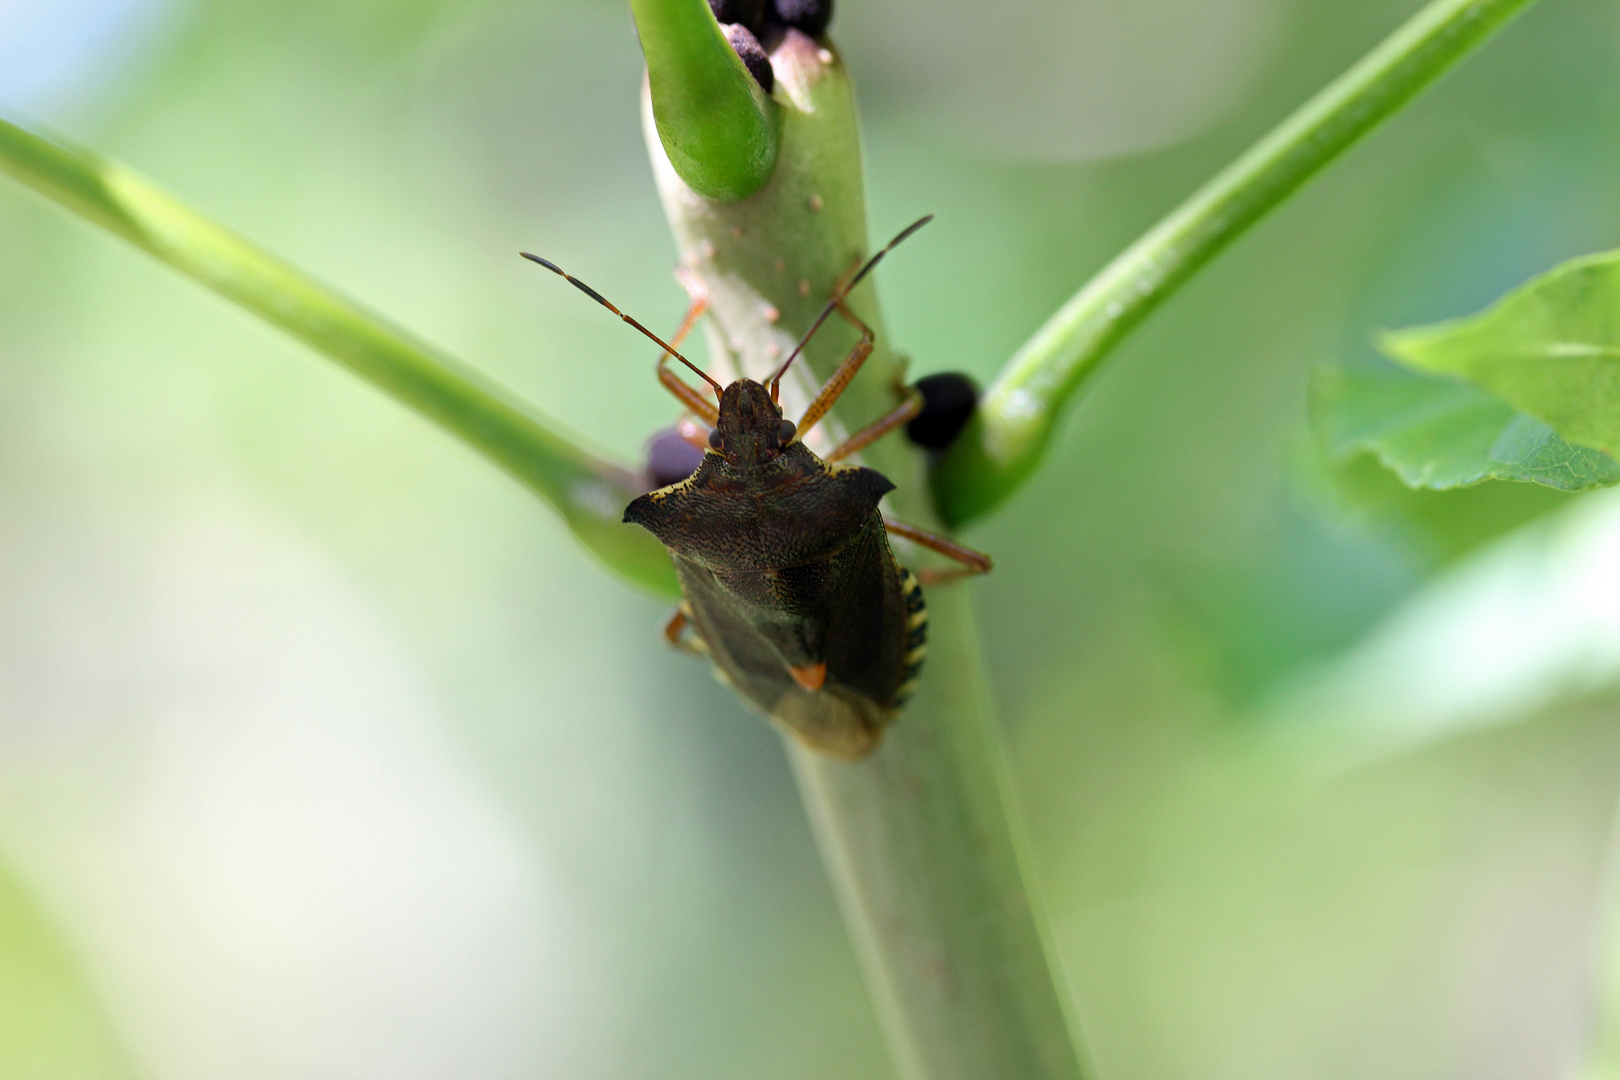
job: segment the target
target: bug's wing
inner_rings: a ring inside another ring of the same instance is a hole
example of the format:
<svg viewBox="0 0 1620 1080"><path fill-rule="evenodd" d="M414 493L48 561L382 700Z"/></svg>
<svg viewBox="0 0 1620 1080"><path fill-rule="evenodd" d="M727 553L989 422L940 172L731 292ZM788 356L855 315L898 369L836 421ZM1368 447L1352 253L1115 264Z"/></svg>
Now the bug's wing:
<svg viewBox="0 0 1620 1080"><path fill-rule="evenodd" d="M750 588L776 590L766 603L747 589L739 596L736 574L723 577L678 555L675 562L692 611L719 674L749 701L816 749L842 756L860 756L875 746L917 672L925 617L919 589L907 590L906 576L892 558L880 516L875 512L855 543L828 562L748 579ZM826 679L819 690L807 690L791 676L790 664L824 662ZM816 652L804 652L806 640L818 645Z"/></svg>
<svg viewBox="0 0 1620 1080"><path fill-rule="evenodd" d="M843 757L858 757L870 751L877 743L892 710L839 680L837 672L830 664L827 679L820 691L807 691L794 681L780 652L709 570L677 556L675 562L696 625L707 644L717 674L755 707L809 745L821 751Z"/></svg>

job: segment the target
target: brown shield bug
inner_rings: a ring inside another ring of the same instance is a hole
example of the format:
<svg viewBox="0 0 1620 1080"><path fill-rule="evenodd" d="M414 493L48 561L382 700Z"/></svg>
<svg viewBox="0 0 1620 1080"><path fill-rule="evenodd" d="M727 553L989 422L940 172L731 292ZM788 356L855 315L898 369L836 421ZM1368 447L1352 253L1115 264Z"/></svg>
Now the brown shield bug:
<svg viewBox="0 0 1620 1080"><path fill-rule="evenodd" d="M927 612L919 578L897 562L886 537L891 532L957 560L960 569L923 575L933 583L990 570L990 558L935 534L882 517L878 502L895 486L879 472L842 460L917 417L924 395L909 389L902 405L819 457L802 442L860 370L875 345L873 331L844 304L844 297L899 243L931 219L931 214L906 228L838 289L785 362L763 383L743 378L723 387L680 354L677 347L705 308L697 298L672 343L666 343L592 289L545 259L523 255L558 274L662 347L658 379L696 419L711 427L701 461L688 477L635 499L623 519L650 530L670 551L684 597L664 628L669 643L708 655L720 677L759 709L818 751L854 758L871 751L914 688L926 650ZM835 311L860 330L860 338L796 424L784 418L778 399L780 380L821 324ZM715 403L676 376L666 364L672 356L694 372L714 391Z"/></svg>

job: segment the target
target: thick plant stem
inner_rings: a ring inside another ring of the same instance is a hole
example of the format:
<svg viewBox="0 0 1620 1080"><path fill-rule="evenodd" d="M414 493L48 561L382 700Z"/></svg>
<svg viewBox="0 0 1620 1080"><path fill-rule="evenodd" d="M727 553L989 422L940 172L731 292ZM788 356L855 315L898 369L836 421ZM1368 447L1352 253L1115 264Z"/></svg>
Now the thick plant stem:
<svg viewBox="0 0 1620 1080"><path fill-rule="evenodd" d="M929 664L936 668L896 727L870 758L854 763L835 760L790 742L790 755L901 1074L919 1080L977 1080L984 1077L1056 1078L1081 1076L1063 987L1054 988L1043 935L1044 915L1032 901L1022 865L1021 834L992 722L970 597L960 590L936 590L930 600L932 636Z"/></svg>
<svg viewBox="0 0 1620 1080"><path fill-rule="evenodd" d="M1414 99L1535 0L1433 0L1412 19L1224 170L1096 275L1027 342L985 394L977 416L933 474L941 514L954 525L986 514L1013 492L1038 465L1060 415L1124 336L1207 262L1378 125Z"/></svg>
<svg viewBox="0 0 1620 1080"><path fill-rule="evenodd" d="M1064 1001L1043 938L1041 917L1032 896L973 629L969 584L930 589L929 655L920 690L871 756L855 761L835 760L786 738L803 796L900 1071L909 1080L1074 1080L1082 1075ZM855 116L848 80L834 52L792 31L772 55L784 117L781 156L771 181L750 199L728 204L703 199L684 184L664 156L649 116L649 149L686 270L703 283L711 297L711 361L728 375L763 376L775 366L866 249L867 237ZM877 333L877 350L836 409L821 446L894 407L899 370L868 284L862 284L850 303ZM933 512L919 455L901 437L875 443L863 457L900 485L888 507L896 516L930 526ZM854 332L835 319L813 341L795 384L783 386L790 417L853 344ZM891 255L889 267L926 255L927 231ZM916 566L916 552L900 550L902 560Z"/></svg>

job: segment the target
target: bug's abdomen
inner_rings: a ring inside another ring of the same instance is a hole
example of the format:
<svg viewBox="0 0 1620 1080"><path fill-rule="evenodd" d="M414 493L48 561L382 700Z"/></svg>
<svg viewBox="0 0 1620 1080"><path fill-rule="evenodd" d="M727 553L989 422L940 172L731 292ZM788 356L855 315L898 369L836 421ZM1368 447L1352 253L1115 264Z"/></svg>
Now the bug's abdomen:
<svg viewBox="0 0 1620 1080"><path fill-rule="evenodd" d="M896 691L893 705L897 708L905 704L914 693L927 651L927 607L920 582L912 572L896 563L900 576L906 614L906 649L902 681Z"/></svg>

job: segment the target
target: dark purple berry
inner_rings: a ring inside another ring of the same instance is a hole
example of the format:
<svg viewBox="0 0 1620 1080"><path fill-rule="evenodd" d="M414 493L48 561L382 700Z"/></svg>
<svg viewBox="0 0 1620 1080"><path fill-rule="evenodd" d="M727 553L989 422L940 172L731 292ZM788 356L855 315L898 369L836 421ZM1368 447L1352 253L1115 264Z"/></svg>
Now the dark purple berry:
<svg viewBox="0 0 1620 1080"><path fill-rule="evenodd" d="M772 91L774 84L774 73L769 57L753 33L745 26L735 23L722 25L727 38L750 72L767 94Z"/></svg>
<svg viewBox="0 0 1620 1080"><path fill-rule="evenodd" d="M943 450L951 444L971 417L976 407L978 392L975 383L965 375L948 372L926 376L913 385L923 396L923 410L906 425L907 437L916 444L932 450Z"/></svg>
<svg viewBox="0 0 1620 1080"><path fill-rule="evenodd" d="M684 439L675 426L658 431L646 444L646 478L654 489L671 485L686 479L694 472L703 459L704 451Z"/></svg>
<svg viewBox="0 0 1620 1080"><path fill-rule="evenodd" d="M814 38L819 38L826 30L832 19L833 9L832 0L769 0L768 18L783 25L797 29Z"/></svg>
<svg viewBox="0 0 1620 1080"><path fill-rule="evenodd" d="M740 24L746 27L757 36L763 31L769 0L709 0L709 5L717 21L723 24Z"/></svg>

